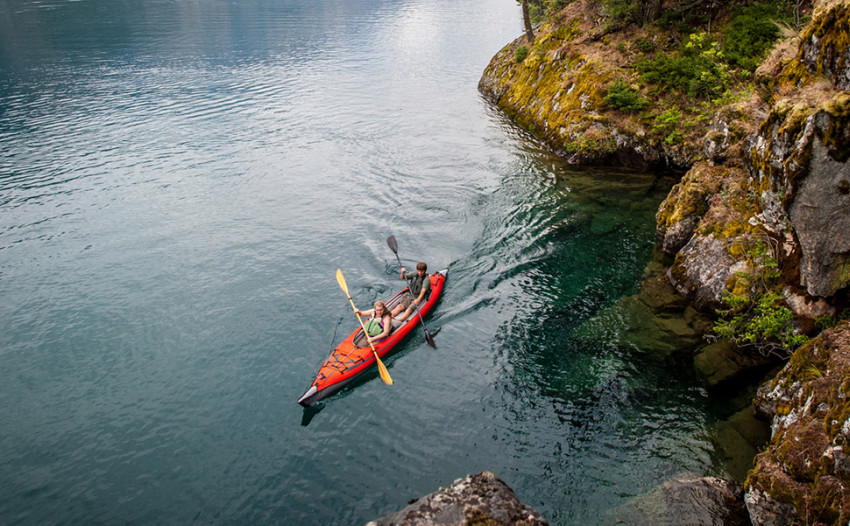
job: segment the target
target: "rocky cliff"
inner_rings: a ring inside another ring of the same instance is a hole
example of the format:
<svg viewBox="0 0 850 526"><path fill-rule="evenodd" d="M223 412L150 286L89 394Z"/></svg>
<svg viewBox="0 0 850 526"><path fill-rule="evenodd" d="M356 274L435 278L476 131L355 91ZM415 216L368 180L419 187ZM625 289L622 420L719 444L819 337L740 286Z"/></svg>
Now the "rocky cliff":
<svg viewBox="0 0 850 526"><path fill-rule="evenodd" d="M740 154L724 162L709 157L696 163L663 203L658 213L659 237L666 253L677 257L669 276L680 291L704 305L723 305L723 294L734 287L731 277L758 264L748 250L758 238L770 245L771 257L779 267L786 304L802 322L834 314L836 305L846 304L842 292L850 282L850 164L850 93L846 92L850 60L848 48L850 4L841 1L817 9L809 27L800 35L797 54L790 60L777 59L769 61L756 73L767 113L756 132L742 139L738 147ZM738 126L736 117L720 112L714 126L724 130ZM711 130L704 141L711 141Z"/></svg>
<svg viewBox="0 0 850 526"><path fill-rule="evenodd" d="M484 72L479 88L500 108L572 163L613 163L644 168L662 166L688 169L660 207L657 216L659 246L673 261L666 275L677 291L703 312L721 315L716 334L735 343L741 356L771 355L788 361L790 352L825 327L834 325L847 313L850 266L850 0L815 3L810 21L799 33L781 39L753 76L739 85L735 95L697 104L648 87L633 67L643 50L659 44L668 36L650 25L609 32L595 4L575 2L539 27L533 44L522 37L499 52ZM818 522L847 524L850 511L847 447L850 425L846 409L850 371L850 327L845 325L819 336L796 351L781 374L764 387L756 402L760 415L773 421L770 447L759 455L747 482L747 504L754 524L809 524ZM605 99L615 81L622 81L635 93L656 96L656 106L642 111L617 111ZM681 109L675 130L665 124L663 107L679 104Z"/></svg>

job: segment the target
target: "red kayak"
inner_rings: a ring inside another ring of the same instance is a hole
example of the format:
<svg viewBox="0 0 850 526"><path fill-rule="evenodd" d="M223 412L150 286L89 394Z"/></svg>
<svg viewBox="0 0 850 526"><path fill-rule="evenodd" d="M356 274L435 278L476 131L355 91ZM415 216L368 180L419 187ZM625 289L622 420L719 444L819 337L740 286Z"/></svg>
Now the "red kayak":
<svg viewBox="0 0 850 526"><path fill-rule="evenodd" d="M360 342L363 337L363 331L359 327L340 343L322 365L310 387L298 400L299 404L308 407L339 390L374 365L376 360L369 345L357 347L355 342ZM395 327L387 338L374 345L378 356L383 357L401 342L420 322L420 318L415 312L405 320ZM441 294L448 270L444 269L430 275L431 291L428 298L419 310L423 317L431 311ZM405 288L385 303L391 311L398 304L409 288Z"/></svg>

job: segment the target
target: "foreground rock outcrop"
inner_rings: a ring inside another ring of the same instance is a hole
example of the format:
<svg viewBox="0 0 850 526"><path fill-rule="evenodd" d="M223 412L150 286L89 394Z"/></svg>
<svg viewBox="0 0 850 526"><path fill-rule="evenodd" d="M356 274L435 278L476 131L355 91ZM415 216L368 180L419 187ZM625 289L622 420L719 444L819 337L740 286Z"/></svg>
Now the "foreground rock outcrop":
<svg viewBox="0 0 850 526"><path fill-rule="evenodd" d="M758 455L747 482L746 503L754 524L847 524L850 519L850 323L846 322L837 328L827 331L797 351L775 379L762 386L755 401L756 410L772 422L772 437L767 449Z"/></svg>
<svg viewBox="0 0 850 526"><path fill-rule="evenodd" d="M414 502L397 513L369 522L366 526L511 526L516 525L545 526L549 524L535 510L518 500L510 488L492 473L484 472L455 480L449 488L443 488Z"/></svg>

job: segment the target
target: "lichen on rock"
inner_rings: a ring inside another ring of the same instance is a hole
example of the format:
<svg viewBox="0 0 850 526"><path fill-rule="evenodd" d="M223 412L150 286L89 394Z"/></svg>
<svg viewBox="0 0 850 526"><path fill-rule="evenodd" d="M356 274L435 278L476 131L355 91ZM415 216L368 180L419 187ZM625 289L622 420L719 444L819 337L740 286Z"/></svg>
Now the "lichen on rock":
<svg viewBox="0 0 850 526"><path fill-rule="evenodd" d="M841 91L815 109L802 104L791 106L778 104L762 127L751 157L754 174L760 180L763 191L779 195L780 212L791 224L801 249L800 284L813 296L830 297L850 283L850 213L850 165L847 161L850 156L850 94Z"/></svg>
<svg viewBox="0 0 850 526"><path fill-rule="evenodd" d="M510 487L492 473L486 471L455 480L449 488L441 488L437 491L417 500L397 513L370 522L365 526L511 526L518 524L533 526L547 526L548 522L532 508L518 500Z"/></svg>
<svg viewBox="0 0 850 526"><path fill-rule="evenodd" d="M850 90L850 55L847 50L850 46L850 16L848 16L847 1L827 3L816 12L814 19L802 36L801 48L798 60L805 65L810 75L825 75L839 90Z"/></svg>

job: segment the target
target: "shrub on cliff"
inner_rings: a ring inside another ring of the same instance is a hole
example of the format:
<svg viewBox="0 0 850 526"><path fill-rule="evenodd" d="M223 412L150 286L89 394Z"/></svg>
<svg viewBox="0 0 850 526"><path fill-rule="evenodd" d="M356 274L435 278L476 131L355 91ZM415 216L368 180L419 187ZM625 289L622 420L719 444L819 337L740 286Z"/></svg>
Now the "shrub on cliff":
<svg viewBox="0 0 850 526"><path fill-rule="evenodd" d="M679 90L691 97L708 99L722 95L733 80L728 67L723 61L723 55L709 36L705 32L692 34L686 44L673 56L663 55L655 59L640 60L635 66L646 82L658 85L662 88Z"/></svg>
<svg viewBox="0 0 850 526"><path fill-rule="evenodd" d="M604 98L605 103L611 108L622 111L626 113L632 113L640 111L648 105L648 101L640 96L637 91L633 89L622 79L617 79L608 89L607 93Z"/></svg>
<svg viewBox="0 0 850 526"><path fill-rule="evenodd" d="M516 50L514 57L515 63L520 63L524 61L528 54L528 48L525 46L519 46Z"/></svg>
<svg viewBox="0 0 850 526"><path fill-rule="evenodd" d="M772 354L785 359L799 346L808 341L808 337L796 331L792 312L784 303L779 280L780 274L769 244L760 238L743 247L743 256L748 260L750 271L737 273L731 277L727 285L729 289L723 298L728 308L717 310L719 317L713 330L717 336L728 339L743 347L747 346L754 347L766 356Z"/></svg>
<svg viewBox="0 0 850 526"><path fill-rule="evenodd" d="M722 30L723 40L723 51L727 61L732 66L741 68L752 73L758 67L781 33L778 23L790 23L792 19L791 4L769 1L739 8L733 15L730 21Z"/></svg>
<svg viewBox="0 0 850 526"><path fill-rule="evenodd" d="M608 19L608 24L607 29L611 31L624 27L632 23L636 23L640 21L640 16L642 11L640 3L630 0L603 0L601 4Z"/></svg>
<svg viewBox="0 0 850 526"><path fill-rule="evenodd" d="M528 3L529 14L532 23L537 24L544 20L548 16L549 16L563 8L569 2L566 0L542 0L538 1L533 1Z"/></svg>

